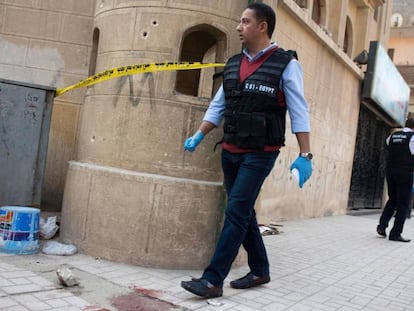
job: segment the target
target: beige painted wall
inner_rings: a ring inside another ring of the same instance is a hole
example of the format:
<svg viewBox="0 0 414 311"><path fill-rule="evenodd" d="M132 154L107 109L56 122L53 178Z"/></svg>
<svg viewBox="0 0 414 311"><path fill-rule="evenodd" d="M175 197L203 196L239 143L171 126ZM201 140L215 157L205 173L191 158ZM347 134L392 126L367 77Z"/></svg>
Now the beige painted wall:
<svg viewBox="0 0 414 311"><path fill-rule="evenodd" d="M358 67L353 63L349 59L341 49L341 45L334 42L332 38L341 36L329 36L313 23L309 22L307 27L303 27L303 20L308 20L307 16L289 1L285 1L278 9L277 13L278 25L274 40L284 47L297 50L304 72L304 79L305 95L310 107L312 132L311 137L312 150L315 156L313 162L314 169L312 177L303 189L299 189L295 181L289 172L289 167L299 152L295 136L290 133L287 137L286 147L282 149L276 165L264 185L258 201L258 215L261 222L275 222L285 219L293 219L342 214L346 213L359 109L359 86L362 73Z"/></svg>
<svg viewBox="0 0 414 311"><path fill-rule="evenodd" d="M389 48L395 49L394 56L393 60L395 65L400 66L414 65L414 31L411 31L412 35L411 37L391 37L389 41Z"/></svg>
<svg viewBox="0 0 414 311"><path fill-rule="evenodd" d="M395 1L395 5L393 9L393 13L401 14L403 17L403 21L400 27L391 27L390 33L389 48L394 50L393 61L408 84L411 90L409 104L410 102L409 111L414 114L414 29L412 22L414 10L411 2L406 0Z"/></svg>
<svg viewBox="0 0 414 311"><path fill-rule="evenodd" d="M400 71L410 88L409 111L414 114L414 30L405 28L406 29L392 29L391 36L389 42L389 48L394 49L394 54L393 61Z"/></svg>

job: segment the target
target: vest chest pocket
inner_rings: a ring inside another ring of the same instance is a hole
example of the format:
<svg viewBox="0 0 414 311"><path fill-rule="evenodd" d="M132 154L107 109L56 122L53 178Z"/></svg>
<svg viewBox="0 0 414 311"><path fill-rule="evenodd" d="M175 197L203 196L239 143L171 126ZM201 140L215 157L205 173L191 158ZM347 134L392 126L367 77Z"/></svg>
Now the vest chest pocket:
<svg viewBox="0 0 414 311"><path fill-rule="evenodd" d="M270 114L266 116L266 127L267 133L266 133L268 141L266 142L270 145L284 145L284 131L285 125L281 118L274 114Z"/></svg>
<svg viewBox="0 0 414 311"><path fill-rule="evenodd" d="M261 149L265 146L266 126L266 118L264 113L248 113L240 112L238 116L237 125L237 139L236 145L242 148L257 149Z"/></svg>

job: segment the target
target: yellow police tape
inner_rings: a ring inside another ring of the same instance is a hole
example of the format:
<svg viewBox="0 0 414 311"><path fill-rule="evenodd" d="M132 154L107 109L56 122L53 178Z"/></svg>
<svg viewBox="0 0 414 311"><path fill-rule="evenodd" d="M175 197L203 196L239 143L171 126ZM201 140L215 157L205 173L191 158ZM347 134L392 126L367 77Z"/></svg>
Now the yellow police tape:
<svg viewBox="0 0 414 311"><path fill-rule="evenodd" d="M125 66L119 67L104 71L89 77L87 79L83 80L76 84L64 88L56 89L55 97L59 96L71 90L83 87L89 86L118 77L136 74L153 72L164 71L186 70L207 68L214 67L221 67L226 64L220 63L205 63L205 64L198 62L164 62L160 63L152 63L136 65Z"/></svg>

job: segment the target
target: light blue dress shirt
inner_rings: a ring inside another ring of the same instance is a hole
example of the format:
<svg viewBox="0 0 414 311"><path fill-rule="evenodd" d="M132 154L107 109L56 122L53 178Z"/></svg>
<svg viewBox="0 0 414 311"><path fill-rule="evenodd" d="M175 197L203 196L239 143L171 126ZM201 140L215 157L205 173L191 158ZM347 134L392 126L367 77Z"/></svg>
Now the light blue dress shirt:
<svg viewBox="0 0 414 311"><path fill-rule="evenodd" d="M301 132L310 132L309 110L308 105L304 97L303 84L302 68L300 64L296 59L292 59L285 69L281 77L280 88L283 90L287 107L291 121L291 129L292 133ZM208 109L205 114L203 120L211 123L218 127L221 123L225 109L225 97L223 87L223 85L221 85L210 104ZM243 52L251 63L262 56L270 49L274 47L274 42L271 45L252 57L245 48Z"/></svg>

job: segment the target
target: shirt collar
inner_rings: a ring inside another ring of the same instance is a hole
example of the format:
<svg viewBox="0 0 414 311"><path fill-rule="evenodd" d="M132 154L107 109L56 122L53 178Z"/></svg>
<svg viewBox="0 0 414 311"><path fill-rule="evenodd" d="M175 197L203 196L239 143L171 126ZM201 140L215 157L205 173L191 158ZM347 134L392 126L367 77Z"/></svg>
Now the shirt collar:
<svg viewBox="0 0 414 311"><path fill-rule="evenodd" d="M272 42L270 45L259 52L253 57L251 56L246 48L243 49L243 53L247 58L249 62L252 62L258 59L262 56L268 51L273 48L277 46L276 44Z"/></svg>

